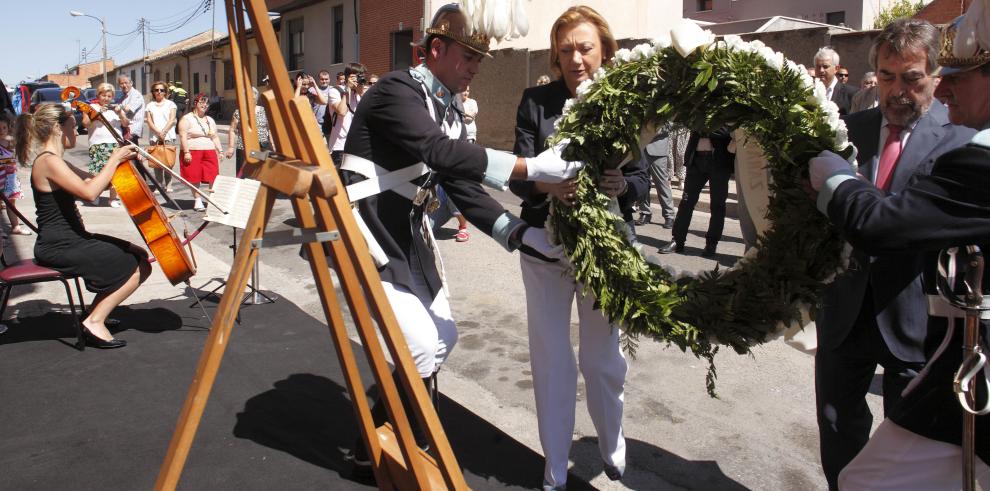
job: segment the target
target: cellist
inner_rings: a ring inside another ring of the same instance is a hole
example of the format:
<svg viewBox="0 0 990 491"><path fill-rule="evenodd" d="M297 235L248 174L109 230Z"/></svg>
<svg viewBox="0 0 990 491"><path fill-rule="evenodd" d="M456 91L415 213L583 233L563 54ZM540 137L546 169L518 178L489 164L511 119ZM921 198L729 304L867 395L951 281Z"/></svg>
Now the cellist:
<svg viewBox="0 0 990 491"><path fill-rule="evenodd" d="M87 345L106 349L124 347L127 341L114 338L104 324L112 310L130 296L150 276L151 268L147 253L143 248L117 238L87 232L75 204L76 198L91 202L107 187L118 165L136 157L135 147L131 145L114 149L104 167L95 176L64 162L64 150L75 146L77 135L75 117L60 104L40 104L34 114L23 114L18 117L15 130L16 155L23 163L32 158L31 184L35 202L39 232L34 251L36 263L67 274L81 276L88 290L97 294L82 324Z"/></svg>

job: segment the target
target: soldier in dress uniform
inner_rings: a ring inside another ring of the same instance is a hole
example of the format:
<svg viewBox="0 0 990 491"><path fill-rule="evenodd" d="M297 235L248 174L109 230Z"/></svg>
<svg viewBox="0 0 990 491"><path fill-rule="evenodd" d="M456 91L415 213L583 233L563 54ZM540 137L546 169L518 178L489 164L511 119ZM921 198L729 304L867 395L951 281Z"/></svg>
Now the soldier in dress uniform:
<svg viewBox="0 0 990 491"><path fill-rule="evenodd" d="M926 364L867 444L839 476L839 489L904 490L960 489L962 472L962 409L953 389L954 374L962 362L962 312L935 295L936 254L943 248L976 244L986 252L990 243L990 26L986 17L990 12L990 1L976 0L965 17L958 18L944 34L939 59L941 80L934 95L948 106L950 122L980 130L967 145L944 154L935 161L931 175L921 177L899 193L889 195L866 181L856 178L842 158L827 151L809 162L812 187L819 191L817 203L850 243L872 255L909 250L928 250L924 280L929 303L928 329L925 342ZM990 484L990 421L986 416L976 416L976 476L985 490ZM982 340L986 341L988 322L981 320ZM984 385L985 373L978 375L978 385ZM984 285L989 280L984 269Z"/></svg>
<svg viewBox="0 0 990 491"><path fill-rule="evenodd" d="M532 158L522 158L467 142L458 95L467 88L489 50L489 39L477 33L469 35L468 20L456 4L447 4L438 10L420 45L426 53L426 61L421 65L388 73L363 98L354 115L344 150L342 169L350 201L355 202L387 294L420 375L427 385L455 345L457 333L445 292L441 261L439 269L427 215L435 201L434 189L438 183L470 222L510 251L526 246L549 256L560 255L560 248L552 246L544 229L532 228L508 212L484 191L480 184L504 191L510 179L557 183L574 176L581 164L560 159L560 145ZM355 464L364 465L367 459L360 444L353 455ZM384 422L384 409L379 402L373 409L377 424Z"/></svg>

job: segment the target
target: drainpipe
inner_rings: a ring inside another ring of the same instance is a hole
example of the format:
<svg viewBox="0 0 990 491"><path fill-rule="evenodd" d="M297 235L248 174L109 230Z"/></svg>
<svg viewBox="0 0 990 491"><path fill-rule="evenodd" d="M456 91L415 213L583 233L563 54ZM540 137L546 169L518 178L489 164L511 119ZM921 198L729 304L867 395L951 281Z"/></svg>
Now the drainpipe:
<svg viewBox="0 0 990 491"><path fill-rule="evenodd" d="M361 63L360 40L359 13L360 5L360 0L354 0L353 5L353 15L355 24L354 41L355 56L354 59Z"/></svg>

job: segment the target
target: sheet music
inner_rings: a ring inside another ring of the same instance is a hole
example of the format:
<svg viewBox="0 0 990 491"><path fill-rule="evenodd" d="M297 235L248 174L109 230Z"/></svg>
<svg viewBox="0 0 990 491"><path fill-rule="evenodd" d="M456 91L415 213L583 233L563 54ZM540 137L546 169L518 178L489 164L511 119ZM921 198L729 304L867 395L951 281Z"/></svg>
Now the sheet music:
<svg viewBox="0 0 990 491"><path fill-rule="evenodd" d="M207 213L204 220L223 224L242 229L246 228L256 198L260 187L260 181L249 179L241 179L229 176L217 176L213 184L210 198L229 213L225 215L214 206L207 204Z"/></svg>

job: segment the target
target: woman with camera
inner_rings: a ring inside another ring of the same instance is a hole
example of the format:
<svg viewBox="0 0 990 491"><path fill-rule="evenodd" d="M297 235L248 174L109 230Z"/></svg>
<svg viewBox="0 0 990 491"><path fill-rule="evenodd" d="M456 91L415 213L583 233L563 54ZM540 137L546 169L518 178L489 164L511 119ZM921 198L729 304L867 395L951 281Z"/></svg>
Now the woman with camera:
<svg viewBox="0 0 990 491"><path fill-rule="evenodd" d="M335 122L328 138L328 142L334 164L339 168L342 161L342 156L348 131L354 114L362 97L369 86L365 77L366 70L364 65L359 63L350 63L345 68L346 89L342 91L331 90L328 111L334 111L336 115Z"/></svg>
<svg viewBox="0 0 990 491"><path fill-rule="evenodd" d="M88 167L89 172L95 175L100 173L107 162L111 154L118 145L116 140L110 130L99 120L91 120L84 111L83 116L83 123L87 128L89 136L89 153L90 161ZM118 134L123 134L123 129L129 125L129 121L122 106L112 103L115 93L115 87L108 83L101 83L97 89L97 103L91 104L92 108L102 114L104 118ZM110 186L110 207L119 208L121 204L116 198L116 190ZM99 195L91 203L95 205L99 204Z"/></svg>

